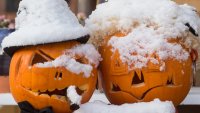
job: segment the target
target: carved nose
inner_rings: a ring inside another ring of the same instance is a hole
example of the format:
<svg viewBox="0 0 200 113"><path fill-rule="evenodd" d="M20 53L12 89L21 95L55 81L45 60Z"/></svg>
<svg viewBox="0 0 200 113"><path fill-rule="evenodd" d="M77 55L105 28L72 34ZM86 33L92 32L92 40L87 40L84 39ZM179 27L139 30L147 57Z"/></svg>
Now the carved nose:
<svg viewBox="0 0 200 113"><path fill-rule="evenodd" d="M136 85L144 83L144 76L141 70L139 74L138 74L135 70L134 75L132 79L132 85Z"/></svg>
<svg viewBox="0 0 200 113"><path fill-rule="evenodd" d="M62 72L56 72L55 75L54 79L57 80L62 80L63 74Z"/></svg>
<svg viewBox="0 0 200 113"><path fill-rule="evenodd" d="M167 81L167 86L171 86L175 85L174 82L173 76L171 77L169 77Z"/></svg>

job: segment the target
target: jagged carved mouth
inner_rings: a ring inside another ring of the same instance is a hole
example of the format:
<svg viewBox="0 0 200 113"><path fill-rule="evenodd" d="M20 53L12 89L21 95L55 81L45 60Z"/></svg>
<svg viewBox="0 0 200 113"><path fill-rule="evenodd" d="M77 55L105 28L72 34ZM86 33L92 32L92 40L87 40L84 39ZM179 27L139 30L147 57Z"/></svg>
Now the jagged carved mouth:
<svg viewBox="0 0 200 113"><path fill-rule="evenodd" d="M67 97L68 89L70 87L67 87L63 89L59 90L60 89L56 89L51 91L48 90L44 91L37 90L39 91L34 91L30 89L28 89L24 87L23 87L25 90L34 95L37 96L45 97L54 99L65 102L70 104L70 110L74 111L80 108L78 104L77 103L73 103L70 99L70 98ZM75 87L76 93L81 96L86 92L88 88L88 84L84 84L86 85L83 85L79 87Z"/></svg>
<svg viewBox="0 0 200 113"><path fill-rule="evenodd" d="M35 89L34 91L31 89L26 88L22 86L23 88L27 90L32 94L36 96L45 96L51 98L57 99L62 101L66 101L70 102L70 101L67 96L68 91L67 93L67 91L69 87L65 87L64 89L57 89L59 88L52 90L48 90L48 89L44 91L38 90L36 91ZM86 92L88 88L88 84L87 84L80 86L75 88L77 94L81 96Z"/></svg>
<svg viewBox="0 0 200 113"><path fill-rule="evenodd" d="M135 96L131 91L131 88L130 91L125 90L120 88L120 85L113 83L115 82L111 83L111 92L114 93L119 93L121 92L126 93L130 95L138 100L143 100L149 92L157 88L162 87L180 87L183 85L175 85L175 81L174 76L170 76L170 78L169 76L165 84L158 85L151 88L147 90L139 97ZM134 72L134 76L133 77L130 85L132 86L130 87L141 87L145 85L145 81L143 72L141 71L140 70L139 74L136 72Z"/></svg>
<svg viewBox="0 0 200 113"><path fill-rule="evenodd" d="M52 91L48 91L48 90L44 92L39 92L38 91L39 95L44 94L46 94L50 96L55 95L62 96L66 96L67 95L67 91L68 87L67 87L64 89L60 90L56 89ZM85 90L83 90L78 87L76 87L76 90L77 94L82 95L83 94Z"/></svg>
<svg viewBox="0 0 200 113"><path fill-rule="evenodd" d="M132 93L128 91L121 90L121 88L117 85L112 84L112 92L115 93L123 92L128 94L132 96L138 100L143 100L148 93L154 89L158 88L163 86L164 85L159 85L151 88L144 92L141 97L138 97L136 96Z"/></svg>

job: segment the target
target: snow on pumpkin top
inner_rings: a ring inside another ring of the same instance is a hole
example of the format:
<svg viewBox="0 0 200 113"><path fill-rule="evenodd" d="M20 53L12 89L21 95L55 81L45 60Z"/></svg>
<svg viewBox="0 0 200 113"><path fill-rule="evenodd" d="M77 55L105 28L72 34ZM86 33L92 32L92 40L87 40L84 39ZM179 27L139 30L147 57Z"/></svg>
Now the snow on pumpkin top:
<svg viewBox="0 0 200 113"><path fill-rule="evenodd" d="M2 47L4 48L14 46L19 46L34 45L48 43L58 42L70 40L79 38L88 35L88 31L80 25L76 17L71 11L68 6L68 5L65 0L22 0L19 5L19 8L17 13L16 22L16 31L11 34L3 40Z"/></svg>
<svg viewBox="0 0 200 113"><path fill-rule="evenodd" d="M36 66L41 68L52 67L64 67L71 72L76 74L80 74L82 73L87 78L91 76L91 73L93 69L93 65L96 69L99 64L99 61L101 61L101 56L98 52L93 45L89 44L85 44L83 45L79 45L71 49L66 50L64 54L60 56L53 61L41 63L36 64ZM88 63L82 62L77 61L76 57L86 58L88 61Z"/></svg>
<svg viewBox="0 0 200 113"><path fill-rule="evenodd" d="M114 34L119 31L127 36L122 37L112 36L108 44L112 46L112 52L119 50L121 60L129 64L130 67L133 63L135 68L141 68L146 66L149 61L153 62L154 64L158 63L158 59L152 58L151 55L158 55L159 60L163 61L169 58L173 58L180 61L188 60L189 53L181 46L181 44L191 49L195 41L192 40L199 40L198 35L200 35L200 19L197 13L194 8L187 5L178 5L174 2L170 0L109 0L108 2L98 5L96 10L90 15L89 19L86 20L86 26L90 31L92 35L94 41L98 41L102 40L105 36ZM181 40L177 43L170 43L169 44L170 40ZM134 56L133 53L137 53Z"/></svg>

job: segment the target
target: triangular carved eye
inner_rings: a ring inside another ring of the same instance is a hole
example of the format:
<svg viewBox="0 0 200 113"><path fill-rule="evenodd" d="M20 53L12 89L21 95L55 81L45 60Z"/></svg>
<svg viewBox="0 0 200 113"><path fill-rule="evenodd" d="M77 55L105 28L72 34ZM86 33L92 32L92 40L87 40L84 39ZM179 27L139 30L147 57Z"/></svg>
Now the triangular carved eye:
<svg viewBox="0 0 200 113"><path fill-rule="evenodd" d="M33 58L32 63L32 65L39 63L42 63L47 62L49 61L40 55L41 54L36 53Z"/></svg>
<svg viewBox="0 0 200 113"><path fill-rule="evenodd" d="M54 60L54 58L53 58L47 54L42 51L43 50L38 50L38 51L34 56L32 61L32 65L39 63L42 63Z"/></svg>
<svg viewBox="0 0 200 113"><path fill-rule="evenodd" d="M139 76L135 71L134 76L132 80L132 85L137 85L143 83L144 83L144 76L142 72L141 71L141 76Z"/></svg>

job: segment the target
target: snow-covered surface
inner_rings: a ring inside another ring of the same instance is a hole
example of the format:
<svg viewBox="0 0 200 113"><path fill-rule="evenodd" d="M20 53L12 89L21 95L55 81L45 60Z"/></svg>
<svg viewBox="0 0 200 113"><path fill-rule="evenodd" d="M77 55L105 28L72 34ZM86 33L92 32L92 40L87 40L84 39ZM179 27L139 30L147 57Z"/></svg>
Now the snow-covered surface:
<svg viewBox="0 0 200 113"><path fill-rule="evenodd" d="M6 105L17 105L17 104L14 99L12 95L9 93L0 93L0 105L3 105L1 106Z"/></svg>
<svg viewBox="0 0 200 113"><path fill-rule="evenodd" d="M106 97L104 93L102 93L98 90L95 90L89 102L101 101L107 104L111 104L110 103Z"/></svg>
<svg viewBox="0 0 200 113"><path fill-rule="evenodd" d="M3 48L8 47L15 46L19 46L34 45L48 43L65 41L79 38L83 36L88 35L88 31L80 25L76 17L71 11L68 6L68 5L65 0L22 0L19 5L19 8L18 13L16 19L16 31L11 34L3 40L2 46Z"/></svg>
<svg viewBox="0 0 200 113"><path fill-rule="evenodd" d="M97 41L97 43L102 40L104 36L112 35L113 33L120 32L126 34L126 36L120 37L113 36L109 42L109 43L113 48L112 50L113 52L117 50L119 51L121 60L129 64L129 69L136 68L141 68L146 66L148 62L153 62L151 63L162 65L161 70L164 70L163 63L165 59L172 58L176 60L183 61L188 59L189 52L184 50L182 46L183 45L188 48L193 48L194 43L199 43L199 37L193 36L191 38L191 34L189 31L189 27L185 25L188 24L195 30L195 35L200 35L200 19L194 8L185 4L186 5L179 5L174 2L170 0L109 0L108 2L98 5L96 10L90 15L89 19L86 20L86 26L90 31L93 38L92 40ZM179 43L170 43L171 40L179 40ZM155 54L158 58L153 58Z"/></svg>
<svg viewBox="0 0 200 113"><path fill-rule="evenodd" d="M92 44L81 44L83 45L79 45L71 49L67 50L66 51L65 53L54 60L52 61L41 63L36 64L37 67L45 68L46 67L64 67L70 71L74 73L79 74L84 73L82 74L86 77L90 77L93 69L93 65L97 68L98 64L99 66L99 61L101 60L101 56ZM78 56L82 58L86 58L89 62L89 64L85 64L83 63L77 62L75 58L77 56Z"/></svg>
<svg viewBox="0 0 200 113"><path fill-rule="evenodd" d="M132 104L114 105L107 105L107 104L100 101L98 101L91 103L87 103L80 106L80 109L79 109L73 113L175 113L175 107L174 107L172 102L167 101L165 102L161 102L160 100L156 99L154 101L150 102L143 102Z"/></svg>
<svg viewBox="0 0 200 113"><path fill-rule="evenodd" d="M83 44L78 46L77 46L71 49L66 51L66 54L70 54L72 56L78 55L82 57L84 56L87 60L88 58L88 60L90 64L94 64L96 68L99 64L99 61L103 60L102 59L100 54L99 53L92 44Z"/></svg>
<svg viewBox="0 0 200 113"><path fill-rule="evenodd" d="M81 102L82 98L82 95L81 97L78 93L77 95L76 88L75 86L70 86L67 90L67 95L66 95L72 103L73 104L78 104L78 106Z"/></svg>
<svg viewBox="0 0 200 113"><path fill-rule="evenodd" d="M85 77L89 77L93 68L91 65L86 64L82 64L78 62L74 59L67 55L63 55L61 56L60 56L54 60L52 61L41 63L36 64L36 66L41 68L54 67L64 67L70 71L71 72L78 74L83 73Z"/></svg>

